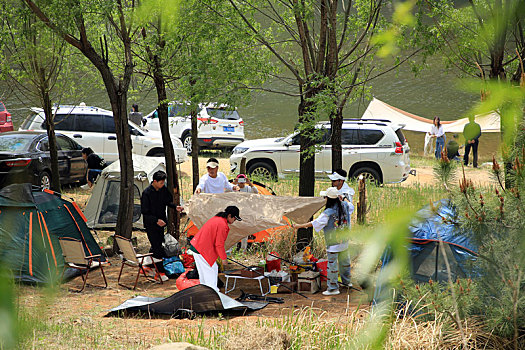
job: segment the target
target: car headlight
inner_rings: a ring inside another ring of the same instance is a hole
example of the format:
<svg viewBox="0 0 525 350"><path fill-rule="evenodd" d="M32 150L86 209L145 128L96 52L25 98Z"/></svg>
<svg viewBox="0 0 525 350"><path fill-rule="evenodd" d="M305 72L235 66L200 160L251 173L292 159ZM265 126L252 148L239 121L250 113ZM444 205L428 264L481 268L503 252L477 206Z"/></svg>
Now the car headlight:
<svg viewBox="0 0 525 350"><path fill-rule="evenodd" d="M240 154L245 152L250 148L246 147L235 147L233 150L233 154Z"/></svg>

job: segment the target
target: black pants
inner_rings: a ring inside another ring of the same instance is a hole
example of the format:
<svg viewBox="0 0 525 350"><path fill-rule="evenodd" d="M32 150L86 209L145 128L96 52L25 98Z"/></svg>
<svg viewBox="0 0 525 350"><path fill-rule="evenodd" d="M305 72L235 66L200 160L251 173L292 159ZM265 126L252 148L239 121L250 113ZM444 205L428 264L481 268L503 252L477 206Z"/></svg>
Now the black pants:
<svg viewBox="0 0 525 350"><path fill-rule="evenodd" d="M467 166L469 161L469 154L472 147L473 155L473 166L476 167L478 166L478 150L479 140L476 140L473 144L467 143L465 146L464 161L464 165Z"/></svg>
<svg viewBox="0 0 525 350"><path fill-rule="evenodd" d="M153 253L153 257L157 259L162 259L166 257L162 244L164 241L164 229L157 225L149 226L148 224L145 228L149 241L151 245L150 252ZM155 264L160 272L164 273L165 271L163 266L163 262L157 262Z"/></svg>

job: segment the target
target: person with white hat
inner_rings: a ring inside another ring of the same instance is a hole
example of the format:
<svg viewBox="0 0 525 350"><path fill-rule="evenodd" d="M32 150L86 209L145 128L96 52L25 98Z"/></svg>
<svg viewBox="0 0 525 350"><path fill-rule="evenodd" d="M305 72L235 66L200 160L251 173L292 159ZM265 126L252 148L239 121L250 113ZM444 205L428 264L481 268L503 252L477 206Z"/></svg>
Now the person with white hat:
<svg viewBox="0 0 525 350"><path fill-rule="evenodd" d="M196 189L195 194L206 193L223 193L226 191L239 191L239 187L230 183L224 173L218 171L219 163L216 158L209 158L206 164L207 172L208 173L202 176Z"/></svg>
<svg viewBox="0 0 525 350"><path fill-rule="evenodd" d="M353 197L355 193L354 189L348 186L348 185L345 181L347 177L347 172L342 169L336 169L331 175L327 175L332 182L332 187L336 187L338 190L342 200L347 200L351 205L352 212L353 210Z"/></svg>
<svg viewBox="0 0 525 350"><path fill-rule="evenodd" d="M293 224L294 229L313 227L318 232L323 229L326 243L328 260L327 285L327 290L323 292L323 295L339 295L338 275L341 275L342 284L348 287L352 287L350 276L350 261L349 244L347 236L347 231L342 228L350 228L350 210L349 203L345 201L341 201L339 191L336 187L330 187L326 191L322 191L321 195L327 198L325 209L318 218L310 222L303 224Z"/></svg>

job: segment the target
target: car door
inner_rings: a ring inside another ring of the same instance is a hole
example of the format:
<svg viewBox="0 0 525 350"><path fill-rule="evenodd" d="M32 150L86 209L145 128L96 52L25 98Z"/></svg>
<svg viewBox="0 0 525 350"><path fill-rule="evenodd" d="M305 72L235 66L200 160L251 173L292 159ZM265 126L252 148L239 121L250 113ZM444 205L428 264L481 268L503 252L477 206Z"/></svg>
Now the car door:
<svg viewBox="0 0 525 350"><path fill-rule="evenodd" d="M354 164L361 160L360 149L358 134L358 129L356 125L355 127L343 128L342 133L342 162L344 170L349 171L353 164Z"/></svg>
<svg viewBox="0 0 525 350"><path fill-rule="evenodd" d="M82 147L76 143L69 139L63 136L59 135L57 137L57 142L60 148L60 152L67 163L67 172L63 175L66 182L73 182L80 179L84 177L86 173L87 167L86 163L82 156Z"/></svg>
<svg viewBox="0 0 525 350"><path fill-rule="evenodd" d="M102 119L99 115L93 114L77 114L75 117L75 133L72 138L77 142L84 147L89 147L96 153L102 157L104 157L103 127Z"/></svg>
<svg viewBox="0 0 525 350"><path fill-rule="evenodd" d="M298 134L291 138L289 145L284 145L285 149L281 151L280 161L283 174L299 174L300 168L300 135ZM316 167L315 171L316 175L321 175L324 171L324 166L325 168L322 150L321 148L320 150L316 151L315 167Z"/></svg>
<svg viewBox="0 0 525 350"><path fill-rule="evenodd" d="M58 141L58 136L57 139L57 147L58 165L59 175L62 183L62 179L67 178L69 170L69 166L68 161L65 155L61 151L61 147ZM40 141L37 147L41 151L45 153L45 157L48 158L49 166L51 166L51 163L49 147L49 140L47 136Z"/></svg>
<svg viewBox="0 0 525 350"><path fill-rule="evenodd" d="M100 117L103 119L103 136L101 142L103 144L104 152L104 158L107 162L111 162L115 161L119 159L117 140L114 121L113 116L108 115L104 115Z"/></svg>

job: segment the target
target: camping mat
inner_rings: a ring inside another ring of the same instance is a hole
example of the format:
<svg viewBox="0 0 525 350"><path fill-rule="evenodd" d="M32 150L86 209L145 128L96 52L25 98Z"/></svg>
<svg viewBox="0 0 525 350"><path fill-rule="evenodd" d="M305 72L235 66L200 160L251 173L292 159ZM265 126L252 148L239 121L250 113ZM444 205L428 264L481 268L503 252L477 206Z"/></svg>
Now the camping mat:
<svg viewBox="0 0 525 350"><path fill-rule="evenodd" d="M166 298L153 298L142 296L137 296L110 310L106 316L114 316L122 314L128 314L145 313L149 315L153 314L168 315L175 317L190 311L194 313L205 313L222 312L220 313L254 311L259 310L267 306L268 302L239 302L205 285L196 285L174 294Z"/></svg>

